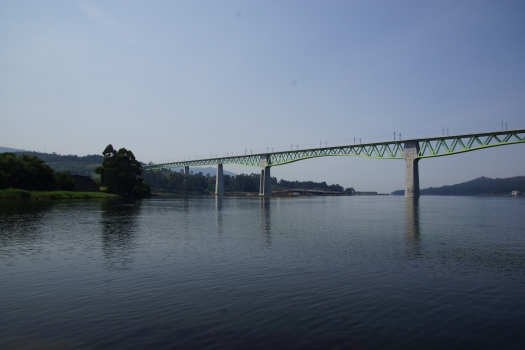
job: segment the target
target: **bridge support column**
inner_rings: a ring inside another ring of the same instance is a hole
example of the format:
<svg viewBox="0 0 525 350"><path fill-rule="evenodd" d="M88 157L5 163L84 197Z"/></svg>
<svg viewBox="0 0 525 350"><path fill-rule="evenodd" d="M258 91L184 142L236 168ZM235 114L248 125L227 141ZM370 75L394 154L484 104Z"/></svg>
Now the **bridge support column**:
<svg viewBox="0 0 525 350"><path fill-rule="evenodd" d="M224 194L224 190L223 171L223 164L217 164L216 180L215 193L217 195L222 195Z"/></svg>
<svg viewBox="0 0 525 350"><path fill-rule="evenodd" d="M412 197L417 198L420 196L418 162L419 162L418 153L419 155L419 143L416 141L408 141L404 143L403 159L406 161L405 182L405 197Z"/></svg>
<svg viewBox="0 0 525 350"><path fill-rule="evenodd" d="M187 177L191 174L190 173L189 166L185 166L184 169L184 176Z"/></svg>
<svg viewBox="0 0 525 350"><path fill-rule="evenodd" d="M260 186L260 195L263 196L271 195L271 182L270 167L272 167L268 165L268 161L269 155L261 155L260 164L261 169Z"/></svg>

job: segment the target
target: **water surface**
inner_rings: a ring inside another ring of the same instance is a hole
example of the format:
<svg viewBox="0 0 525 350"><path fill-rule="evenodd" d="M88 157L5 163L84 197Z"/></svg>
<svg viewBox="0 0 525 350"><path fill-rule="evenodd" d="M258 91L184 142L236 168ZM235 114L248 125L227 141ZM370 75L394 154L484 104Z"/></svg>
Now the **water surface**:
<svg viewBox="0 0 525 350"><path fill-rule="evenodd" d="M385 348L525 348L525 336L522 330L525 323L525 198L424 197L415 202L398 196L266 198L205 196L201 197L160 197L137 201L113 200L75 201L0 201L0 349L52 348L81 349L202 348L282 348L289 349L328 348L370 349Z"/></svg>

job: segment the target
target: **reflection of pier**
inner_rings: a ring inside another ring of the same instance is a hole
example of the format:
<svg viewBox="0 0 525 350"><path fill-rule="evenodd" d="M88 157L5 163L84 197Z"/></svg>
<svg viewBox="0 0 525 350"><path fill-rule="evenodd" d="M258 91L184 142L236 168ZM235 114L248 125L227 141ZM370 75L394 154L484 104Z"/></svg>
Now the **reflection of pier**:
<svg viewBox="0 0 525 350"><path fill-rule="evenodd" d="M219 240L222 240L223 234L223 216L222 212L223 204L223 197L221 196L217 196L216 195L215 200L216 221L217 232Z"/></svg>
<svg viewBox="0 0 525 350"><path fill-rule="evenodd" d="M407 251L407 258L412 259L417 258L421 256L420 249L420 234L419 217L420 213L419 206L419 198L415 197L409 197L405 199L405 222L406 228L405 239Z"/></svg>
<svg viewBox="0 0 525 350"><path fill-rule="evenodd" d="M271 199L263 196L260 200L260 204L261 226L261 231L263 235L266 246L269 247L271 246L271 222L270 217L271 203Z"/></svg>
<svg viewBox="0 0 525 350"><path fill-rule="evenodd" d="M272 191L272 195L343 195L343 193L339 191L320 190L306 189L290 189L288 190L276 191Z"/></svg>

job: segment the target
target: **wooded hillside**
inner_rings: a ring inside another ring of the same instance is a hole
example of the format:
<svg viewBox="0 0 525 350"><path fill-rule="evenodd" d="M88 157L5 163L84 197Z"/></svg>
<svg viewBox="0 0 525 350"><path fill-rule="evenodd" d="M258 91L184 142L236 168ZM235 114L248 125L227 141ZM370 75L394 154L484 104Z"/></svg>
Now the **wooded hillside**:
<svg viewBox="0 0 525 350"><path fill-rule="evenodd" d="M457 196L482 195L498 196L503 195L510 195L512 191L516 191L525 192L525 176L518 176L516 177L491 179L493 178L482 177L462 183L448 186L444 186L436 188L430 187L420 191L421 195L453 195ZM398 190L391 193L394 195L404 195L404 190Z"/></svg>

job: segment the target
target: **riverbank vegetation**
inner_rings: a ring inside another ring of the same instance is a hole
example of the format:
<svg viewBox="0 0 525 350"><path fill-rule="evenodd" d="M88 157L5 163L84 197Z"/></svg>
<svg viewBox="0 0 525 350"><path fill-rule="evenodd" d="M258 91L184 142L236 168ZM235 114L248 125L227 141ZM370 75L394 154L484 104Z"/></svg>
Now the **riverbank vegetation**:
<svg viewBox="0 0 525 350"><path fill-rule="evenodd" d="M213 193L215 189L216 176L205 175L201 173L193 174L185 177L183 173L166 170L159 170L157 171L145 171L143 174L144 180L151 186L152 190L157 191L175 193ZM350 194L354 192L353 188L344 189L343 187L337 184L327 185L326 182L300 181L289 181L272 177L271 180L273 190L300 189L304 189L334 191ZM260 175L255 173L250 174L240 174L235 176L225 175L223 177L225 192L236 193L244 192L251 193L258 193L260 184Z"/></svg>
<svg viewBox="0 0 525 350"><path fill-rule="evenodd" d="M24 154L18 156L13 153L0 153L0 189L8 189L10 188L29 191L53 191L57 190L74 191L74 183L69 171L60 171L56 172L42 160L36 156Z"/></svg>
<svg viewBox="0 0 525 350"><path fill-rule="evenodd" d="M0 154L0 198L64 199L83 198L112 198L120 196L131 196L140 197L150 195L150 186L142 181L142 164L136 160L132 152L122 148L118 151L113 149L112 145L108 145L104 151L102 165L95 170L101 177L99 184L106 188L105 193L93 192L75 192L75 181L68 170L55 171L41 159L33 155L27 154L17 154L9 152ZM99 189L93 182L94 190ZM82 186L76 189L82 190Z"/></svg>
<svg viewBox="0 0 525 350"><path fill-rule="evenodd" d="M113 194L102 192L85 192L63 191L31 191L16 189L5 189L0 191L0 199L20 199L24 198L29 199L84 199L107 198L119 198L120 196Z"/></svg>

